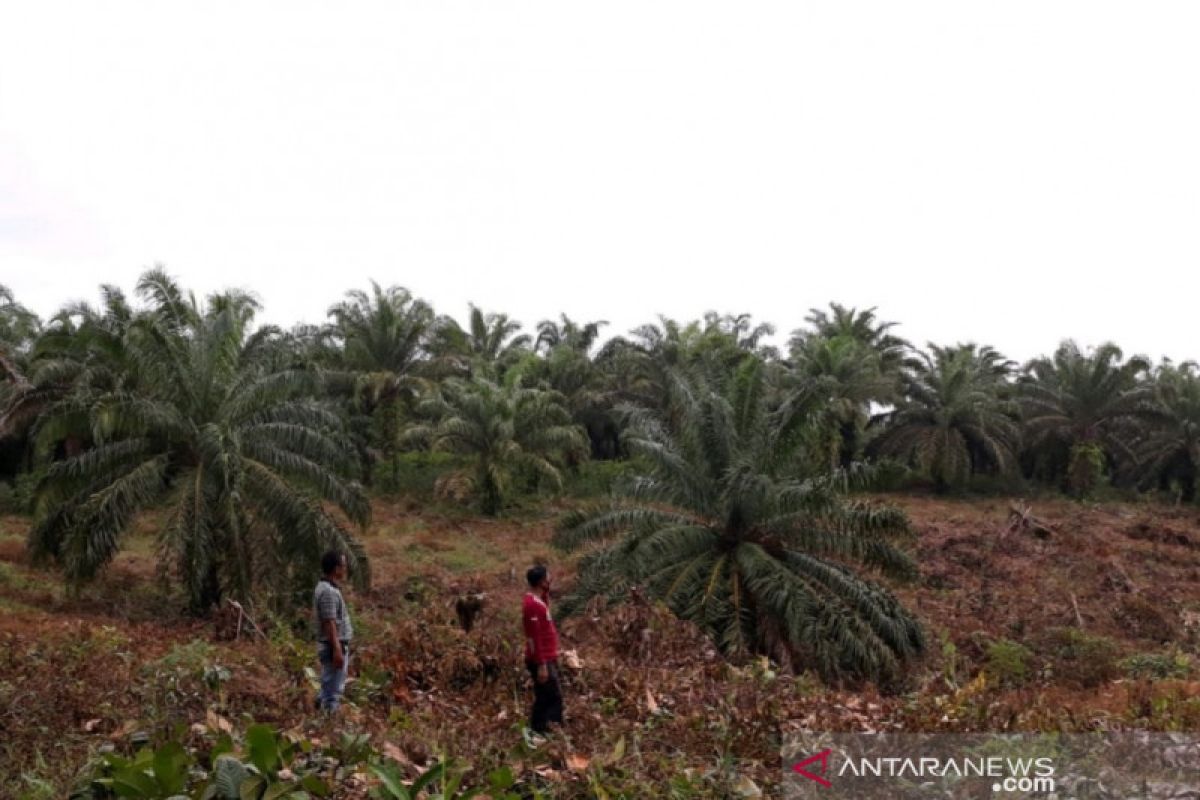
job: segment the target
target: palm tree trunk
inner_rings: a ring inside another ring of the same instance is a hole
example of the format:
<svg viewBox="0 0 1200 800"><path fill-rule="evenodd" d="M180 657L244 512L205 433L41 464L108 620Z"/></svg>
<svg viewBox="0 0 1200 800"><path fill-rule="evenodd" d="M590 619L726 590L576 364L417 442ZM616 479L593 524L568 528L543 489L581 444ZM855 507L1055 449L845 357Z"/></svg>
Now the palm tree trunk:
<svg viewBox="0 0 1200 800"><path fill-rule="evenodd" d="M840 451L840 466L843 468L849 468L858 454L858 430L857 425L853 422L843 422L840 431L841 436Z"/></svg>
<svg viewBox="0 0 1200 800"><path fill-rule="evenodd" d="M494 480L486 460L481 462L481 476L480 483L482 492L481 503L481 512L487 516L496 516L500 511L502 504L502 499L500 491Z"/></svg>
<svg viewBox="0 0 1200 800"><path fill-rule="evenodd" d="M208 566L201 584L199 597L193 599L196 613L204 614L213 608L219 607L222 597L222 593L219 572L219 567L215 559Z"/></svg>

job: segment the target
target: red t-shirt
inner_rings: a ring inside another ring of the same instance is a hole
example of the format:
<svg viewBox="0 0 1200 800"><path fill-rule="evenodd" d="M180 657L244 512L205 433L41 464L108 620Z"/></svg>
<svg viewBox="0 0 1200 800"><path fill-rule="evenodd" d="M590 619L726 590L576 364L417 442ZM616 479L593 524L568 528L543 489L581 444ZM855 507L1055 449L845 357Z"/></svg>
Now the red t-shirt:
<svg viewBox="0 0 1200 800"><path fill-rule="evenodd" d="M558 658L558 635L547 604L538 596L531 592L524 595L523 608L523 624L525 636L525 658L528 663L541 664L552 662Z"/></svg>

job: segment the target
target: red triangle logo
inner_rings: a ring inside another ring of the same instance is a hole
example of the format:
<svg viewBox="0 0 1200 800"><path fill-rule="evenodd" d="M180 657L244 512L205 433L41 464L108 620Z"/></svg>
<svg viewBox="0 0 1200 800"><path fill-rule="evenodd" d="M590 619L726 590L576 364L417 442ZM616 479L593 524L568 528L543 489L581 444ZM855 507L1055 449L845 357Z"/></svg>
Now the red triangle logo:
<svg viewBox="0 0 1200 800"><path fill-rule="evenodd" d="M825 787L831 787L831 782L827 780L823 777L828 768L828 761L832 753L832 749L827 749L811 756L800 762L793 764L792 771ZM819 762L820 766L819 774L804 769L809 765Z"/></svg>

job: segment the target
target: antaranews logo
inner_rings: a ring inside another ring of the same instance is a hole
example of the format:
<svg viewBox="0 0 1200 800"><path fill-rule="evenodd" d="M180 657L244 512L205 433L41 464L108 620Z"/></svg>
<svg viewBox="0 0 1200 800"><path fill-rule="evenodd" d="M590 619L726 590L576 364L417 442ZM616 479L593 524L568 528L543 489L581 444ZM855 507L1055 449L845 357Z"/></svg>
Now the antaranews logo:
<svg viewBox="0 0 1200 800"><path fill-rule="evenodd" d="M1055 788L1053 759L1047 758L1008 758L996 756L965 758L887 756L866 758L843 758L838 768L830 770L833 748L827 748L791 765L791 773L826 788L833 787L831 779L848 775L854 778L931 779L943 779L955 781L965 779L992 779L991 789L995 793L1024 792L1053 792Z"/></svg>
<svg viewBox="0 0 1200 800"><path fill-rule="evenodd" d="M798 727L784 735L780 752L781 796L790 800L925 800L932 796L948 798L992 798L996 800L1028 796L1046 797L1057 793L1083 796L1099 785L1110 797L1143 797L1149 784L1165 787L1162 796L1194 797L1200 768L1200 734L1136 731L1077 734L1033 734L925 733L893 732L858 734L806 730Z"/></svg>

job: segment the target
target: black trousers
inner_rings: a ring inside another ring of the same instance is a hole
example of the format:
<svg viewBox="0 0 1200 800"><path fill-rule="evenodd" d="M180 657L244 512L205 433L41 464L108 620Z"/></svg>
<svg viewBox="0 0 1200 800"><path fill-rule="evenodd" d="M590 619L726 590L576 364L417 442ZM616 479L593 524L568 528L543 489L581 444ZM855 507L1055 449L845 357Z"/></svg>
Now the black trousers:
<svg viewBox="0 0 1200 800"><path fill-rule="evenodd" d="M562 723L563 704L557 663L548 664L548 679L540 684L537 680L538 665L526 662L534 684L534 699L530 719L530 726L534 732L546 733L549 722Z"/></svg>

